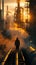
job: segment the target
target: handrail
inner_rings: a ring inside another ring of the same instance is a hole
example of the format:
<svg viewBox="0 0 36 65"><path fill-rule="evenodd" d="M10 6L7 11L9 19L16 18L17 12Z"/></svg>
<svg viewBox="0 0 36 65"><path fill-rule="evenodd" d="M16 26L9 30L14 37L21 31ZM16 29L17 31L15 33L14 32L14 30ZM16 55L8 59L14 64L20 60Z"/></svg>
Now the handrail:
<svg viewBox="0 0 36 65"><path fill-rule="evenodd" d="M3 62L2 61L2 65L4 65L4 64L7 59L9 55L12 50L11 48L10 50L7 54Z"/></svg>

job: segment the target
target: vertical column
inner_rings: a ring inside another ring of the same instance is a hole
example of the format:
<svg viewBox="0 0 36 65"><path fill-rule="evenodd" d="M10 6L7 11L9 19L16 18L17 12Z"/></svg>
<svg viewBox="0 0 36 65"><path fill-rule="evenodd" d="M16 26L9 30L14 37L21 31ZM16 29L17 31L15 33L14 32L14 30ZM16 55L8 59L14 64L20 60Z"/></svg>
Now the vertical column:
<svg viewBox="0 0 36 65"><path fill-rule="evenodd" d="M0 0L0 20L2 16L1 17L2 13L2 0Z"/></svg>
<svg viewBox="0 0 36 65"><path fill-rule="evenodd" d="M4 16L4 0L2 0L2 15L3 25L3 29L5 29L5 25Z"/></svg>
<svg viewBox="0 0 36 65"><path fill-rule="evenodd" d="M1 0L0 1L0 26L1 24ZM1 31L1 26L0 29Z"/></svg>
<svg viewBox="0 0 36 65"><path fill-rule="evenodd" d="M28 26L29 27L30 15L30 11L29 4L29 0L27 0L23 3L25 4L24 9L24 18L25 26L25 30Z"/></svg>
<svg viewBox="0 0 36 65"><path fill-rule="evenodd" d="M0 20L1 18L1 0L0 1Z"/></svg>
<svg viewBox="0 0 36 65"><path fill-rule="evenodd" d="M0 10L1 8L1 0L0 1Z"/></svg>
<svg viewBox="0 0 36 65"><path fill-rule="evenodd" d="M4 0L2 0L2 18L4 18Z"/></svg>

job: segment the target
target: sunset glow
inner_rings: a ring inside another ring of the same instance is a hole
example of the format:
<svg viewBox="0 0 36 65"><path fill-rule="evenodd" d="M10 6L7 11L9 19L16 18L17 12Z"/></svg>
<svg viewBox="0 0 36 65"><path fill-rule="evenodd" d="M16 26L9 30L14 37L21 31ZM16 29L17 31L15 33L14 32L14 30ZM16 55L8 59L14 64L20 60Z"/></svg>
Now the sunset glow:
<svg viewBox="0 0 36 65"><path fill-rule="evenodd" d="M23 15L24 13L23 17L24 15L24 22L25 22L27 18L29 22L30 18L30 12L28 15L27 11L24 11Z"/></svg>
<svg viewBox="0 0 36 65"><path fill-rule="evenodd" d="M7 7L8 5L8 11L10 12L7 12L11 15L14 15L15 9L16 6L17 8L17 3L7 3L5 4L4 5L4 18L6 15ZM23 7L24 9L24 14L25 18L27 18L27 14L28 15L26 11L28 10L26 10L27 8L25 10L25 7L29 6L29 2L23 2L25 3L21 2L20 3L20 7ZM29 12L29 10L27 11ZM28 4L28 5L27 6L27 4Z"/></svg>

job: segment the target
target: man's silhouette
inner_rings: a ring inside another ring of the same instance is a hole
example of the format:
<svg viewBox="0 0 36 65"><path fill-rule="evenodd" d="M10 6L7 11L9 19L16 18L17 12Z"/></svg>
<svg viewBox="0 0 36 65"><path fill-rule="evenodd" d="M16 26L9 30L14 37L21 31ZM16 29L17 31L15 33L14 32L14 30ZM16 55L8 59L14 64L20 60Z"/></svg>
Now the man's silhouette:
<svg viewBox="0 0 36 65"><path fill-rule="evenodd" d="M18 37L15 42L16 50L19 50L20 42L18 39Z"/></svg>

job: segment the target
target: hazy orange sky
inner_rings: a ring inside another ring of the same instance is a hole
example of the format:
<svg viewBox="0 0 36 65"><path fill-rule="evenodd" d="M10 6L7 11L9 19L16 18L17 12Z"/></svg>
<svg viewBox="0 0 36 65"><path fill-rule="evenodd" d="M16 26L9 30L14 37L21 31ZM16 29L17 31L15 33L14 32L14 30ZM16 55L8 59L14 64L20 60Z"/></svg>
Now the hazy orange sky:
<svg viewBox="0 0 36 65"><path fill-rule="evenodd" d="M17 2L17 0L4 0L5 3L10 2L8 3L13 2ZM22 1L27 1L25 0L19 0Z"/></svg>
<svg viewBox="0 0 36 65"><path fill-rule="evenodd" d="M17 5L17 0L4 0L4 14L6 17L7 7L8 5L8 10L10 13L9 14L13 15L15 10L15 8ZM25 0L20 0L20 4L21 2L20 6L24 8L26 5L27 7L27 1ZM29 7L29 3L28 1L28 5ZM1 1L2 1L3 0L1 0ZM1 6L1 8L2 8L2 7Z"/></svg>

